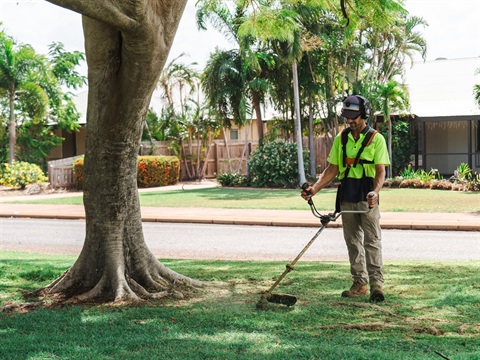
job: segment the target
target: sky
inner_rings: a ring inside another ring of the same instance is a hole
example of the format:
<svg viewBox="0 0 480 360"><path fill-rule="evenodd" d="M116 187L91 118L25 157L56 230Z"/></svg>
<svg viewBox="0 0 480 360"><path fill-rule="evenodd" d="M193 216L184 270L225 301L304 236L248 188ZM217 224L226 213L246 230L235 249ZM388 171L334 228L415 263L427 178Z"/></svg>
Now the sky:
<svg viewBox="0 0 480 360"><path fill-rule="evenodd" d="M423 17L430 25L424 29L418 29L423 32L428 44L427 60L433 60L440 57L451 59L455 58L480 57L480 0L405 0L406 7L410 14ZM83 50L83 35L80 15L73 12L51 4L43 0L0 0L0 20L5 30L19 42L32 45L37 52L47 54L49 45L54 41L63 43L68 51ZM201 68L206 62L210 53L218 46L223 49L228 49L234 46L214 30L208 31L197 31L195 20L195 0L189 0L181 22L169 56L170 60L183 53L187 55L184 62L188 63L197 62Z"/></svg>
<svg viewBox="0 0 480 360"><path fill-rule="evenodd" d="M83 33L80 15L42 0L0 0L0 21L4 30L19 42L32 45L38 53L48 54L48 45L54 41L63 43L67 51L79 50L84 51ZM215 31L197 31L195 19L195 0L189 0L180 24L170 53L169 60L185 52L185 63L191 63L195 62L202 66L206 63L210 52L214 51L215 47L228 48L232 47L223 37Z"/></svg>
<svg viewBox="0 0 480 360"><path fill-rule="evenodd" d="M425 19L429 25L423 32L428 45L427 60L434 60L438 58L457 59L463 58L480 57L480 0L406 0L406 7L411 15L419 16Z"/></svg>

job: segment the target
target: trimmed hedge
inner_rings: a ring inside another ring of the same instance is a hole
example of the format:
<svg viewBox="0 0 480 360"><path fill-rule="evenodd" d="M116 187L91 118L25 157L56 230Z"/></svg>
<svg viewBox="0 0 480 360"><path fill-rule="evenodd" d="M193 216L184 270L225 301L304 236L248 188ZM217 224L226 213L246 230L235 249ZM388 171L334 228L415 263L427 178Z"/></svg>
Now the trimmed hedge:
<svg viewBox="0 0 480 360"><path fill-rule="evenodd" d="M138 160L137 171L137 183L139 187L153 187L171 185L176 184L179 180L180 166L180 162L178 158L173 156L140 156Z"/></svg>
<svg viewBox="0 0 480 360"><path fill-rule="evenodd" d="M81 158L77 158L74 162L73 166L74 176L77 186L78 189L83 189L83 173L84 159L82 156Z"/></svg>
<svg viewBox="0 0 480 360"><path fill-rule="evenodd" d="M175 184L179 181L180 166L180 162L178 158L173 156L139 156L137 166L137 185L142 188L163 186ZM83 170L84 158L79 158L74 163L74 175L76 179L78 188L83 188Z"/></svg>

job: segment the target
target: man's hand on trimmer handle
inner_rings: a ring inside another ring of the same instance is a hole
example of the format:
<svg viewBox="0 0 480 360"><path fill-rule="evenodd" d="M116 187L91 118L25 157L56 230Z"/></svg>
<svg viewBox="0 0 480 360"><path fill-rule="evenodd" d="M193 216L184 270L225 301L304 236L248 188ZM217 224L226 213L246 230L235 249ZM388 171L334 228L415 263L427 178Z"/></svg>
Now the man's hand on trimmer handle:
<svg viewBox="0 0 480 360"><path fill-rule="evenodd" d="M302 190L301 194L302 198L303 198L308 201L308 199L309 201L314 194L315 196L315 191L313 187L308 183L307 182L302 185Z"/></svg>
<svg viewBox="0 0 480 360"><path fill-rule="evenodd" d="M377 192L373 191L372 191L367 194L367 201L370 209L371 208L372 208L378 204L379 195Z"/></svg>

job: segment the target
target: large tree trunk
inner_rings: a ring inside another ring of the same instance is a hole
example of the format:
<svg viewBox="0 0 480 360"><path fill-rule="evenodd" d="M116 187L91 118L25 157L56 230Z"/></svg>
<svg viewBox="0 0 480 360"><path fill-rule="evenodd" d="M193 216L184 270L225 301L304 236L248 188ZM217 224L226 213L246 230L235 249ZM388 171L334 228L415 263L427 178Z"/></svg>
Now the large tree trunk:
<svg viewBox="0 0 480 360"><path fill-rule="evenodd" d="M181 297L184 286L201 286L200 282L185 277L165 267L153 256L144 241L136 179L137 158L143 123L153 91L166 60L177 26L187 0L122 2L55 0L54 3L71 8L84 14L83 22L88 70L89 92L87 116L87 140L84 170L84 200L86 216L86 239L80 256L71 269L44 290L45 294L53 294L82 301L135 301L141 298L155 298L171 295Z"/></svg>

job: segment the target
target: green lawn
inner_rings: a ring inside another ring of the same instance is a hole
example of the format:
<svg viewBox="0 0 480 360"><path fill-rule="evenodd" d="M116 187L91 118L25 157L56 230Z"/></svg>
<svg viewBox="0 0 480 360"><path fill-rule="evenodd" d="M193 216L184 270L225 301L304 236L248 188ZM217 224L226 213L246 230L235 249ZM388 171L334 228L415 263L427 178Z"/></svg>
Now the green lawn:
<svg viewBox="0 0 480 360"><path fill-rule="evenodd" d="M140 198L142 206L177 207L201 207L255 209L275 209L304 210L308 208L308 204L299 196L300 190L243 189L229 188L210 188L206 189L180 190L141 193ZM421 189L392 189L384 188L381 193L380 203L382 211L391 212L447 212L451 213L464 212L480 212L480 192L467 192ZM332 210L335 203L336 189L327 189L322 191L314 197L315 204L319 210ZM79 197L54 198L45 200L27 201L48 204L82 204L83 198Z"/></svg>
<svg viewBox="0 0 480 360"><path fill-rule="evenodd" d="M385 263L387 300L379 306L370 304L367 298L348 300L340 298L339 293L349 285L350 279L347 262L299 262L296 267L278 287L278 292L292 294L300 298L296 306L290 308L272 304L270 309L262 311L256 309L259 293L271 285L274 277L282 272L285 264L277 262L163 260L164 264L183 274L206 281L223 281L231 283L228 287L207 290L194 299L128 308L108 306L49 306L22 314L18 313L0 312L0 359L250 359L440 359L439 353L451 359L480 359L480 262L445 262L395 261ZM0 306L21 301L20 291L35 289L50 282L72 265L75 257L11 252L0 252Z"/></svg>

